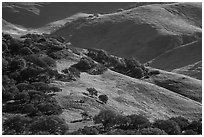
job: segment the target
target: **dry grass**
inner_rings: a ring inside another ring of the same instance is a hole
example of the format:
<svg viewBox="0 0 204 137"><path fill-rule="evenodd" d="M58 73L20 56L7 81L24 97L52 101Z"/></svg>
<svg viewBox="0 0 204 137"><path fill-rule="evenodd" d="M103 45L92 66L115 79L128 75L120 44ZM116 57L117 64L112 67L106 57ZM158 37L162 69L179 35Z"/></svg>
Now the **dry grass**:
<svg viewBox="0 0 204 137"><path fill-rule="evenodd" d="M60 104L64 107L64 111L61 116L65 118L67 123L70 125L70 130L75 130L85 125L89 125L93 124L93 121L86 121L74 123L69 123L74 120L78 120L82 118L80 113L86 111L89 115L93 116L97 114L102 109L111 109L125 115L132 114L144 114L152 121L156 119L165 119L174 116L180 115L192 120L197 118L201 116L202 112L201 111L202 107L201 104L188 98L176 93L166 89L150 83L125 76L121 74L109 70L101 75L90 75L86 73L82 73L80 79L76 81L64 83L56 80L55 84L60 86L64 91L57 93L56 98ZM102 94L106 94L109 99L107 104L102 104L97 101L97 97L90 97L83 94L86 90L86 88L89 88L92 87L99 91L99 95ZM62 66L64 62L57 62L60 63L56 66ZM79 100L83 100L83 103L79 103Z"/></svg>

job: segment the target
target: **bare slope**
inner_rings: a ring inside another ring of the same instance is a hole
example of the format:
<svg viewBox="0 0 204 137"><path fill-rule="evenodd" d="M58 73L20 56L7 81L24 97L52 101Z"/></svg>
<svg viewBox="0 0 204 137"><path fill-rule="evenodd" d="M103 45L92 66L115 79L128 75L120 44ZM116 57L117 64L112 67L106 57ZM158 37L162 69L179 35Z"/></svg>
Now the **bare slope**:
<svg viewBox="0 0 204 137"><path fill-rule="evenodd" d="M193 100L200 102L202 102L202 81L194 78L192 78L188 76L174 73L161 70L159 70L160 74L154 75L152 75L149 79L145 79L145 81L147 81L151 83L155 84L161 87L165 88L174 92L182 95L192 99Z"/></svg>
<svg viewBox="0 0 204 137"><path fill-rule="evenodd" d="M193 64L180 68L172 70L172 72L173 72L186 75L190 76L194 78L202 80L202 61L198 61L200 62L197 62Z"/></svg>
<svg viewBox="0 0 204 137"><path fill-rule="evenodd" d="M134 3L125 2L127 3L121 2L101 2L103 3L95 2L3 2L2 5L2 18L14 24L23 25L21 26L32 28L36 28L41 27L51 22L63 19L73 15L80 12L91 13L105 12L105 13L114 11L118 9L119 8L123 8L128 7L128 6L133 4Z"/></svg>
<svg viewBox="0 0 204 137"><path fill-rule="evenodd" d="M63 27L57 31L52 34L55 35L60 35L68 39L70 39L73 45L84 48L91 47L102 49L104 49L116 55L124 57L136 56L143 62L148 61L158 56L166 51L195 40L200 36L202 32L201 27L201 3L176 3L172 4L160 4L143 6L119 12L109 14L105 14L93 17L84 18L84 20L79 20L72 23L68 23Z"/></svg>
<svg viewBox="0 0 204 137"><path fill-rule="evenodd" d="M128 77L118 73L109 70L101 75L90 75L86 73L82 73L80 79L76 81L72 82L64 83L56 80L53 84L57 84L63 91L57 94L56 97L60 104L63 106L64 110L63 114L61 116L65 118L67 123L69 124L70 130L75 130L85 125L93 124L93 121L86 121L73 123L70 121L82 120L81 112L88 112L89 115L93 116L97 114L101 109L111 109L126 115L135 113L138 114L143 114L147 116L150 120L159 119L164 119L169 117L176 116L180 115L190 119L194 119L201 116L201 104L188 98L163 88L150 83ZM98 101L97 97L90 97L84 94L87 93L86 89L91 87L96 89L99 91L99 95L102 94L106 94L109 99L107 104L102 104ZM65 61L59 61L57 66L59 71L65 67L68 67L75 62L67 62L65 66Z"/></svg>
<svg viewBox="0 0 204 137"><path fill-rule="evenodd" d="M202 42L203 41L199 40L188 44L175 48L164 53L151 61L150 65L153 67L170 71L174 69L183 67L188 65L193 64L201 60L202 60Z"/></svg>

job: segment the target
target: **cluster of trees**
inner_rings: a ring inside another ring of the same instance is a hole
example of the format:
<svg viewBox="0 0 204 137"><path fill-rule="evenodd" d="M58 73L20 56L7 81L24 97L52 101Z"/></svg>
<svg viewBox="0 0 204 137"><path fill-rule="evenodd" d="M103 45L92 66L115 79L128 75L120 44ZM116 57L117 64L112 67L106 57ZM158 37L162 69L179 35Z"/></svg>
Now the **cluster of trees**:
<svg viewBox="0 0 204 137"><path fill-rule="evenodd" d="M92 59L89 57L82 57L78 63L71 66L72 67L76 68L77 69L82 72L86 72L92 75L99 75L104 73L107 69L104 65L96 62Z"/></svg>
<svg viewBox="0 0 204 137"><path fill-rule="evenodd" d="M148 70L144 67L144 65L140 63L137 59L133 58L128 59L120 58L117 57L112 55L105 51L100 49L88 49L88 51L87 56L98 62L102 64L108 68L112 70L126 75L131 77L140 79L148 74Z"/></svg>
<svg viewBox="0 0 204 137"><path fill-rule="evenodd" d="M59 73L56 69L56 61L46 53L51 53L59 51L65 48L62 42L54 38L36 34L28 34L22 37L22 39L16 39L7 34L3 34L2 41L2 69L2 101L3 103L2 110L5 115L6 119L3 124L3 134L63 134L67 130L67 126L64 121L57 116L62 113L62 109L57 102L53 96L53 93L61 91L61 89L50 84L52 78L53 79L59 80L66 79L67 81L73 80L73 77L79 77L80 73L73 68L67 69L69 70L67 74L63 74ZM8 114L12 114L11 118ZM62 39L59 40L63 41Z"/></svg>
<svg viewBox="0 0 204 137"><path fill-rule="evenodd" d="M106 104L108 100L108 96L104 94L100 95L98 96L98 92L95 88L87 88L87 90L89 93L89 94L91 97L96 96L97 98L97 95L99 100Z"/></svg>
<svg viewBox="0 0 204 137"><path fill-rule="evenodd" d="M202 134L202 120L192 121L191 122L184 118L180 116L178 117L173 117L169 119L165 120L157 120L153 122L150 122L145 116L134 114L126 116L121 115L111 110L102 110L99 114L94 117L93 120L95 124L102 124L98 126L86 127L82 128L77 131L70 133L66 133L69 134L76 134L95 135L99 134L112 135L197 135Z"/></svg>

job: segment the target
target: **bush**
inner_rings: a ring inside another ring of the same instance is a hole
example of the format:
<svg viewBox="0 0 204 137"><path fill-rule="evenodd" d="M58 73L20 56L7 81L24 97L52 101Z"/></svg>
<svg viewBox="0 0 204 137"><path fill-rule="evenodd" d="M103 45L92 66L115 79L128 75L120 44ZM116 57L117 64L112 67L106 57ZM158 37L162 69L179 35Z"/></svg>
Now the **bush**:
<svg viewBox="0 0 204 137"><path fill-rule="evenodd" d="M18 115L16 116L8 119L3 123L3 127L4 133L2 134L12 134L19 135L24 133L28 128L28 126L31 121L31 119L30 118Z"/></svg>
<svg viewBox="0 0 204 137"><path fill-rule="evenodd" d="M53 58L46 56L42 56L44 57L39 58L44 62L50 67L56 67L56 62Z"/></svg>
<svg viewBox="0 0 204 137"><path fill-rule="evenodd" d="M88 88L86 89L89 93L89 95L93 96L93 95L97 96L98 95L98 91L94 88Z"/></svg>
<svg viewBox="0 0 204 137"><path fill-rule="evenodd" d="M91 69L95 67L96 65L96 63L90 58L84 57L82 58L81 58L79 62L76 64L72 65L72 67L74 67L80 71L85 72L86 72Z"/></svg>
<svg viewBox="0 0 204 137"><path fill-rule="evenodd" d="M20 92L22 93L17 93L19 94L15 95L14 99L17 101L22 102L20 103L28 102L30 99L30 97L28 93L26 92Z"/></svg>
<svg viewBox="0 0 204 137"><path fill-rule="evenodd" d="M25 57L26 61L30 62L40 67L44 68L48 68L48 64L47 66L46 62L43 61L39 56L40 55L34 54L30 55Z"/></svg>
<svg viewBox="0 0 204 137"><path fill-rule="evenodd" d="M117 114L113 111L109 110L104 110L100 111L98 115L96 115L93 119L95 124L99 124L99 123L103 124L104 128L108 128L113 126L115 125L117 121L116 118Z"/></svg>
<svg viewBox="0 0 204 137"><path fill-rule="evenodd" d="M158 70L152 70L148 72L148 74L149 76L156 75L160 74L160 71Z"/></svg>
<svg viewBox="0 0 204 137"><path fill-rule="evenodd" d="M24 59L17 59L19 58L12 60L9 64L9 68L11 72L14 72L15 71L24 69L26 67L26 63Z"/></svg>
<svg viewBox="0 0 204 137"><path fill-rule="evenodd" d="M158 120L154 122L153 125L153 126L165 131L167 134L172 135L179 135L180 133L180 127L179 126L175 121L171 120Z"/></svg>
<svg viewBox="0 0 204 137"><path fill-rule="evenodd" d="M150 126L150 124L149 120L145 117L141 115L132 114L132 115L127 116L130 120L129 128L132 129L137 129L138 130L139 129L146 128Z"/></svg>
<svg viewBox="0 0 204 137"><path fill-rule="evenodd" d="M146 135L167 135L167 133L160 129L156 128L144 128L139 131L141 133L139 134Z"/></svg>
<svg viewBox="0 0 204 137"><path fill-rule="evenodd" d="M45 102L47 103L42 103L37 106L38 110L44 114L47 115L53 115L60 114L62 111L60 106L56 104Z"/></svg>
<svg viewBox="0 0 204 137"><path fill-rule="evenodd" d="M9 50L10 48L10 53L13 54L18 54L19 52L19 51L23 45L24 44L20 43L22 42L16 39L11 38L13 39L10 40L10 44L8 46Z"/></svg>
<svg viewBox="0 0 204 137"><path fill-rule="evenodd" d="M61 71L64 73L68 75L70 75L70 77L76 78L80 78L80 71L74 67L69 67L67 70L67 68Z"/></svg>
<svg viewBox="0 0 204 137"><path fill-rule="evenodd" d="M192 121L188 126L186 129L188 130L192 130L198 134L202 134L202 122L200 121Z"/></svg>
<svg viewBox="0 0 204 137"><path fill-rule="evenodd" d="M10 92L5 90L3 86L2 88L2 101L4 102L14 99L14 94Z"/></svg>
<svg viewBox="0 0 204 137"><path fill-rule="evenodd" d="M34 82L30 84L35 87L36 90L44 92L44 93L49 92L50 88L49 85L43 82Z"/></svg>
<svg viewBox="0 0 204 137"><path fill-rule="evenodd" d="M92 127L88 127L86 126L83 128L78 130L78 132L79 132L84 135L98 135L99 133L99 132L96 128Z"/></svg>
<svg viewBox="0 0 204 137"><path fill-rule="evenodd" d="M172 120L176 122L179 126L181 130L181 131L185 130L190 123L189 122L186 118L180 116L178 117L173 117L168 120Z"/></svg>
<svg viewBox="0 0 204 137"><path fill-rule="evenodd" d="M126 130L118 129L114 129L109 131L105 134L108 135L140 135L140 133L134 130Z"/></svg>
<svg viewBox="0 0 204 137"><path fill-rule="evenodd" d="M99 97L98 97L100 101L105 102L103 103L107 103L108 99L108 96L106 95L99 95Z"/></svg>
<svg viewBox="0 0 204 137"><path fill-rule="evenodd" d="M31 49L27 47L22 47L24 48L21 48L19 52L20 52L20 54L24 56L33 54L33 53Z"/></svg>
<svg viewBox="0 0 204 137"><path fill-rule="evenodd" d="M21 93L23 90L31 90L36 88L32 85L27 83L19 83L17 86L17 87Z"/></svg>
<svg viewBox="0 0 204 137"><path fill-rule="evenodd" d="M184 135L198 135L197 132L194 131L190 129L191 130L186 130L181 134Z"/></svg>
<svg viewBox="0 0 204 137"><path fill-rule="evenodd" d="M42 116L36 119L35 119L33 123L32 122L30 126L30 130L32 133L45 132L49 132L49 134L61 135L65 133L66 131L67 129L68 131L68 126L63 119L62 119L57 116L51 115L53 116Z"/></svg>

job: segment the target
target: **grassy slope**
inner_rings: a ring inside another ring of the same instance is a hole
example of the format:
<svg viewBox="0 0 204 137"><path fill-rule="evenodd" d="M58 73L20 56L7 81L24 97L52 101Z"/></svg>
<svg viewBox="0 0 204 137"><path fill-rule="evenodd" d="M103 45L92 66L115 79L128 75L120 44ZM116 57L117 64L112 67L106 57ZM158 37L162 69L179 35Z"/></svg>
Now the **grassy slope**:
<svg viewBox="0 0 204 137"><path fill-rule="evenodd" d="M80 122L74 123L70 123L70 121L82 119L80 112L86 111L93 116L97 114L100 110L106 108L111 109L124 114L140 113L146 115L150 120L159 119L163 119L174 116L181 115L187 118L192 119L201 116L201 104L190 99L168 90L150 83L143 81L131 78L115 72L109 70L101 75L90 75L86 73L82 73L80 79L76 81L72 82L65 83L58 81L56 81L52 84L56 84L61 87L63 91L57 94L56 97L60 104L64 107L64 111L61 116L65 118L70 127L70 130L75 130L85 125L89 125L94 123L91 121ZM106 94L109 98L108 103L105 105L98 102L96 97L92 98L83 94L84 92L87 93L86 89L91 87L96 88L99 92L99 94ZM67 67L76 62L58 61L58 70L64 69L65 65ZM86 103L79 103L78 100L82 100Z"/></svg>
<svg viewBox="0 0 204 137"><path fill-rule="evenodd" d="M200 26L199 26L201 15L200 16L201 10L200 3L197 4L193 3L190 4L186 3L173 3L175 4L154 5L150 5L138 7L133 9L125 10L121 12L106 14L100 16L94 19L89 18L84 22L78 22L78 25L73 25L68 23L66 26L52 34L55 35L61 35L66 38L71 40L72 44L78 47L86 48L89 47L95 47L100 49L104 49L116 55L124 57L136 56L143 62L148 61L156 57L166 51L174 48L181 45L195 40L195 35L199 35L202 31ZM197 12L185 12L192 9ZM183 6L185 10L179 8ZM70 34L72 36L70 39Z"/></svg>
<svg viewBox="0 0 204 137"><path fill-rule="evenodd" d="M160 74L153 76L152 75L149 79L145 79L145 81L147 81L151 83L155 84L161 87L163 87L170 90L174 92L182 95L192 99L199 102L202 102L202 81L197 79L192 78L188 76L174 73L160 70Z"/></svg>
<svg viewBox="0 0 204 137"><path fill-rule="evenodd" d="M202 61L198 61L200 62L197 62L193 64L180 68L172 70L172 72L173 72L186 75L190 76L197 79L202 80Z"/></svg>
<svg viewBox="0 0 204 137"><path fill-rule="evenodd" d="M199 61L202 60L202 41L200 40L193 42L182 46L180 47L175 48L164 53L151 61L150 65L153 67L170 71L174 69L183 67L194 63Z"/></svg>

